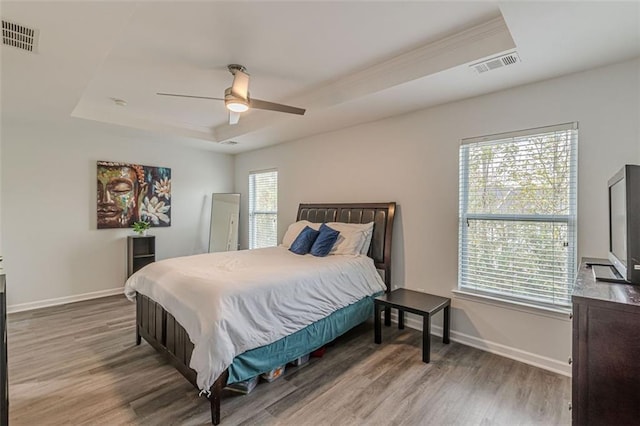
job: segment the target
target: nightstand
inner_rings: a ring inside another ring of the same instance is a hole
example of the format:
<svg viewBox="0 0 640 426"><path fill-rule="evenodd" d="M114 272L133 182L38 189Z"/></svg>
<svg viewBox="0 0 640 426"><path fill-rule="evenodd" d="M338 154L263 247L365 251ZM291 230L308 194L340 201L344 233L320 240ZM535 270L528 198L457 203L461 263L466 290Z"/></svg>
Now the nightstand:
<svg viewBox="0 0 640 426"><path fill-rule="evenodd" d="M430 363L430 334L431 316L444 309L443 335L443 343L450 344L450 305L451 299L425 293L404 289L398 289L374 299L375 310L375 331L374 340L376 344L380 344L382 339L382 334L381 313L383 309L390 308L394 308L398 310L398 325L399 329L404 329L404 311L409 312L423 317L423 349L422 360L426 363ZM390 325L389 318L385 318L385 325Z"/></svg>
<svg viewBox="0 0 640 426"><path fill-rule="evenodd" d="M134 273L143 267L155 261L155 236L128 236L127 241L127 255L128 259L127 266L127 277L130 277Z"/></svg>

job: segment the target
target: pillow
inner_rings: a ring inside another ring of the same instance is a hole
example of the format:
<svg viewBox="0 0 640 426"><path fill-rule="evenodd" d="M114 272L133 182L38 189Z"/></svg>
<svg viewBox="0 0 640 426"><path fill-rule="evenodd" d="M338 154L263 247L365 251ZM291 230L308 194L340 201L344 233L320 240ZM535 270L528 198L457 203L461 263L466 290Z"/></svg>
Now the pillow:
<svg viewBox="0 0 640 426"><path fill-rule="evenodd" d="M300 255L304 255L310 252L312 246L319 235L319 231L313 229L308 226L306 226L299 234L290 247L289 250L294 253Z"/></svg>
<svg viewBox="0 0 640 426"><path fill-rule="evenodd" d="M322 257L327 256L331 250L338 237L340 232L331 228L324 223L319 227L319 234L312 246L310 252L313 256Z"/></svg>
<svg viewBox="0 0 640 426"><path fill-rule="evenodd" d="M332 228L339 231L340 233L336 242L330 252L331 255L349 255L354 256L360 254L360 251L365 239L365 235L364 232L358 230L346 229L332 225Z"/></svg>
<svg viewBox="0 0 640 426"><path fill-rule="evenodd" d="M365 240L363 245L360 251L360 254L367 256L371 244L373 232L373 222L371 222L371 227L369 231L365 233Z"/></svg>
<svg viewBox="0 0 640 426"><path fill-rule="evenodd" d="M330 254L335 255L350 255L367 254L371 239L373 228L373 222L366 224L345 223L337 222L332 222L327 224L332 228L339 231L340 235Z"/></svg>
<svg viewBox="0 0 640 426"><path fill-rule="evenodd" d="M288 248L290 248L292 244L297 237L303 229L307 226L315 230L318 230L320 225L319 223L312 223L305 220L292 223L288 228L284 236L282 241L282 245Z"/></svg>

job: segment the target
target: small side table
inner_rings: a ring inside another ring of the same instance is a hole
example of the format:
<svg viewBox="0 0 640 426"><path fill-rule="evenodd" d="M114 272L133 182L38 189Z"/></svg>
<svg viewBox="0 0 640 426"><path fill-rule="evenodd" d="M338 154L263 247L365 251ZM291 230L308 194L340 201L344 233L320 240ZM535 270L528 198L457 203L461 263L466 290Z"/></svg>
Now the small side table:
<svg viewBox="0 0 640 426"><path fill-rule="evenodd" d="M398 309L398 325L399 329L404 329L404 311L423 316L423 349L422 360L426 363L430 363L430 334L431 316L441 310L444 310L443 337L443 343L450 344L450 305L451 299L425 293L404 289L398 289L374 299L375 312L375 333L374 340L376 344L380 344L382 339L381 320L381 310L392 308ZM390 325L390 319L387 314L385 320L385 325Z"/></svg>
<svg viewBox="0 0 640 426"><path fill-rule="evenodd" d="M155 262L155 236L148 235L144 236L136 236L127 236L127 278L148 264Z"/></svg>

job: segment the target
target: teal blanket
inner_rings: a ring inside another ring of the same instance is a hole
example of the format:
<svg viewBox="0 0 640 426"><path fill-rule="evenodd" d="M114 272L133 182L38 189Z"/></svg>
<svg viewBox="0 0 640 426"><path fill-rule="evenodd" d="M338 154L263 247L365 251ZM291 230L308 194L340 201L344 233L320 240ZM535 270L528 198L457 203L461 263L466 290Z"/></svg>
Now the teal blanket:
<svg viewBox="0 0 640 426"><path fill-rule="evenodd" d="M302 329L271 344L250 350L236 357L228 369L229 373L228 382L229 384L247 380L257 375L286 364L315 350L332 341L347 331L371 317L373 313L373 300L378 294L365 298L353 304L343 308L320 320Z"/></svg>

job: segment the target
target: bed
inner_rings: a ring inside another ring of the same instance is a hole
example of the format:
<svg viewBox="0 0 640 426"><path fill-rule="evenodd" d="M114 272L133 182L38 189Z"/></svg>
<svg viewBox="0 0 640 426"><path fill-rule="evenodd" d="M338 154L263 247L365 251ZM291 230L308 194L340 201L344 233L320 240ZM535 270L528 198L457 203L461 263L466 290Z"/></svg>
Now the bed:
<svg viewBox="0 0 640 426"><path fill-rule="evenodd" d="M326 259L294 255L282 247L220 254L216 258L216 293L217 309L209 309L207 295L198 293L213 273L207 269L208 254L166 260L140 271L129 279L125 288L130 294L134 289L130 282L135 282L136 320L136 343L140 344L142 338L168 359L172 365L210 400L212 424L220 424L220 402L222 390L226 384L243 380L256 373L281 365L329 342L371 316L374 295L390 289L391 265L391 244L395 203L369 203L365 204L299 204L297 219L314 223L335 222L364 224L374 222L368 256L330 256ZM234 272L244 268L251 279L270 282L268 293L261 294L263 287L255 285L240 293L224 280L224 267ZM306 291L316 303L311 310L308 306L297 306L290 301ZM303 277L293 286L285 281L289 269ZM154 284L172 274L171 285L158 292ZM256 347L244 347L246 340L265 343ZM279 314L281 305L294 305L285 313ZM359 273L352 277L346 272L356 269ZM220 311L225 311L225 318L217 318ZM273 268L283 271L279 278ZM295 315L296 311L304 312L304 317ZM227 342L232 334L233 344Z"/></svg>

